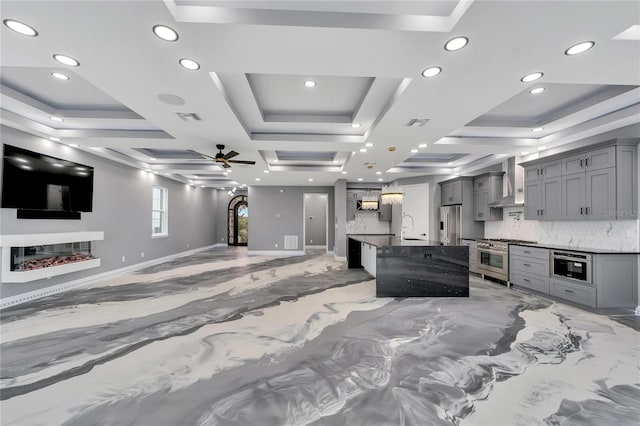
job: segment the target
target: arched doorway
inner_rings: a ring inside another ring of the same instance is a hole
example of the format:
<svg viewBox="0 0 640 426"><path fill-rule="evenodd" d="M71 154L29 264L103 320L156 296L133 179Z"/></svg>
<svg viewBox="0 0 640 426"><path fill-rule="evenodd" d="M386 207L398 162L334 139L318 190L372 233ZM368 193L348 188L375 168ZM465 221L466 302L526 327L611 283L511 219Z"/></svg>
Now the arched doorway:
<svg viewBox="0 0 640 426"><path fill-rule="evenodd" d="M228 207L228 245L233 246L247 246L248 240L248 216L249 214L247 196L245 195L238 195L230 200Z"/></svg>

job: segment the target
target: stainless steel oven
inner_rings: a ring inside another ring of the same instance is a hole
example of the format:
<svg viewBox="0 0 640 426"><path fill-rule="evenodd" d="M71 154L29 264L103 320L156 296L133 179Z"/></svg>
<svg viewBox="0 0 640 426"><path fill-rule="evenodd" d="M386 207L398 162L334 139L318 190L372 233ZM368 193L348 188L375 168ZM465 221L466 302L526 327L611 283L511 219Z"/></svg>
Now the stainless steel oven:
<svg viewBox="0 0 640 426"><path fill-rule="evenodd" d="M505 281L508 281L508 243L504 242L498 242L486 240L478 241L477 248L478 257L477 268L478 272L484 275Z"/></svg>
<svg viewBox="0 0 640 426"><path fill-rule="evenodd" d="M565 279L569 279L581 282L585 284L592 284L592 254L571 252L556 250L551 251L551 270L552 276Z"/></svg>

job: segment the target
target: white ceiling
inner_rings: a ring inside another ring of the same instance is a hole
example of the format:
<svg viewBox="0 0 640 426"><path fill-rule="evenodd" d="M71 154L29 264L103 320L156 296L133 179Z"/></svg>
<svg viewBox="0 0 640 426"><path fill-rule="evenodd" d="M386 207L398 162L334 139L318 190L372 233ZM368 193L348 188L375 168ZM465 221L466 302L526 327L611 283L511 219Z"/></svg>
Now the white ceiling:
<svg viewBox="0 0 640 426"><path fill-rule="evenodd" d="M338 178L392 181L414 175L463 173L501 161L501 157L548 146L551 150L569 142L640 122L640 40L614 38L640 21L640 7L633 1L462 1L274 1L82 1L2 1L2 19L15 19L35 27L39 37L24 37L2 26L0 44L0 123L44 137L54 136L99 156L168 174L178 180L218 187L240 184L279 185L297 184L333 185ZM241 153L235 159L256 161L256 166L235 166L226 171L205 159L187 159L161 152L154 158L143 149L187 151L216 155L216 143ZM181 35L177 42L161 41L151 31L155 24L169 25ZM566 48L585 40L596 41L595 48L577 56L565 56ZM443 47L446 41L462 34L470 39L468 47L449 53ZM58 52L80 60L78 68L63 66L51 57ZM177 60L186 57L200 62L197 72L181 68ZM544 78L532 83L522 83L519 78L532 71L544 71ZM431 79L420 75L429 66L441 66L444 72ZM50 77L52 71L66 72L72 79L65 82ZM184 121L177 113L197 113L201 121ZM422 127L408 127L409 119L429 119ZM436 154L456 154L454 162L441 160ZM547 88L542 94L530 95L529 89L540 86ZM302 85L307 78L319 83L311 90ZM51 114L65 117L62 123L50 121ZM545 129L532 133L533 126Z"/></svg>

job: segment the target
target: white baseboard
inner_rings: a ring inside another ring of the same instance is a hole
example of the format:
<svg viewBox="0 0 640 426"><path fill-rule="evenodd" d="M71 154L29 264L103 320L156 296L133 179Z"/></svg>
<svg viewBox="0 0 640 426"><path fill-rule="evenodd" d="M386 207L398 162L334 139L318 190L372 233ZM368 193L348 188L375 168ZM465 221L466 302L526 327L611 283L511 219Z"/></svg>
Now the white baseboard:
<svg viewBox="0 0 640 426"><path fill-rule="evenodd" d="M306 244L305 249L317 249L326 248L326 245L307 245Z"/></svg>
<svg viewBox="0 0 640 426"><path fill-rule="evenodd" d="M346 262L347 261L347 257L345 256L338 256L334 254L334 259L337 261L342 261Z"/></svg>
<svg viewBox="0 0 640 426"><path fill-rule="evenodd" d="M640 305L638 306L636 306L635 310L635 314L636 316L640 316Z"/></svg>
<svg viewBox="0 0 640 426"><path fill-rule="evenodd" d="M305 254L305 251L283 250L273 250L275 251L267 250L249 250L247 255L251 255L274 256L301 256Z"/></svg>
<svg viewBox="0 0 640 426"><path fill-rule="evenodd" d="M119 275L175 259L213 248L220 247L226 247L228 244L214 244L162 257L116 269L97 274L60 284L5 298L0 299L0 310L11 306L15 306L26 302L87 285L98 280L113 276Z"/></svg>

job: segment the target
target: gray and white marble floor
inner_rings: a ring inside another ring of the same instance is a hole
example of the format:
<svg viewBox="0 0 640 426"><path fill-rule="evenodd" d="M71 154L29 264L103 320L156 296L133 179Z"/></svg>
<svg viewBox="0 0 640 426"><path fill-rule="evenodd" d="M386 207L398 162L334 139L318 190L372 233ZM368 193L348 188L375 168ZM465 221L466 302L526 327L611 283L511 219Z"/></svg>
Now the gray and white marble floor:
<svg viewBox="0 0 640 426"><path fill-rule="evenodd" d="M640 421L640 332L621 321L472 278L469 298L375 299L375 283L364 270L347 270L345 264L318 252L292 258L247 257L244 249L217 249L1 311L0 318L2 341L0 348L0 424L5 425L376 425L632 425Z"/></svg>

